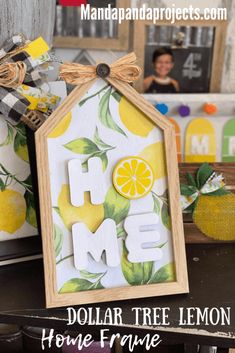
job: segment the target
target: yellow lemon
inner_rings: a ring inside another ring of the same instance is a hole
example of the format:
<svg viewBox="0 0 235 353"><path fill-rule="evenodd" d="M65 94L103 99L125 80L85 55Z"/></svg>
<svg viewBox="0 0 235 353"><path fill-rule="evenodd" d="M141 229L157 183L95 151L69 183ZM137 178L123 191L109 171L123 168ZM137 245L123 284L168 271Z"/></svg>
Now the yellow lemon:
<svg viewBox="0 0 235 353"><path fill-rule="evenodd" d="M77 207L73 206L70 201L70 197L69 186L66 184L64 184L61 189L58 199L58 205L60 214L63 221L67 228L71 231L71 228L74 223L81 222L85 223L91 232L95 232L103 220L104 218L104 211L103 204L99 205L94 205L90 203L89 194L87 191L85 194L85 201L83 206Z"/></svg>
<svg viewBox="0 0 235 353"><path fill-rule="evenodd" d="M162 178L166 176L166 170L165 151L163 142L156 142L144 148L144 150L138 155L148 162L151 166L153 170L154 175L154 179L158 179Z"/></svg>
<svg viewBox="0 0 235 353"><path fill-rule="evenodd" d="M54 129L48 136L50 138L56 138L64 134L65 132L68 128L70 124L72 118L72 114L70 111L58 124Z"/></svg>
<svg viewBox="0 0 235 353"><path fill-rule="evenodd" d="M151 190L153 185L154 180L153 171L150 165L146 161L139 157L129 157L121 160L116 166L113 173L113 184L118 193L125 197L129 199L137 199L143 197L148 194Z"/></svg>
<svg viewBox="0 0 235 353"><path fill-rule="evenodd" d="M0 191L0 230L7 232L12 234L20 228L24 224L26 216L26 203L24 197L18 192L14 190L8 189L4 189L6 190Z"/></svg>
<svg viewBox="0 0 235 353"><path fill-rule="evenodd" d="M201 195L198 200L198 202L193 214L193 221L202 232L209 237L219 240L235 240L235 194L229 194L222 196L211 196Z"/></svg>
<svg viewBox="0 0 235 353"><path fill-rule="evenodd" d="M18 156L20 158L26 162L29 162L29 158L27 145L19 145L15 148L15 152Z"/></svg>
<svg viewBox="0 0 235 353"><path fill-rule="evenodd" d="M151 122L149 118L143 113L124 97L122 97L119 104L119 114L122 121L126 128L131 132L136 135L143 137L147 137L149 133L153 130L154 126L153 122Z"/></svg>

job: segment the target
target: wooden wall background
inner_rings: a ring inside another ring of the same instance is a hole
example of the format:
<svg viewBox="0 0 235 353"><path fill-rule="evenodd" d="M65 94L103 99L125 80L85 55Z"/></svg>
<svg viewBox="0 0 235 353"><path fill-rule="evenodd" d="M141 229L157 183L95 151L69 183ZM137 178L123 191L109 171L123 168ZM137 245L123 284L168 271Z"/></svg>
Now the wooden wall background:
<svg viewBox="0 0 235 353"><path fill-rule="evenodd" d="M25 34L28 38L33 39L40 35L44 37L51 46L53 33L55 18L55 8L56 0L0 0L0 9L1 13L0 18L0 45L7 39L13 35L19 33Z"/></svg>

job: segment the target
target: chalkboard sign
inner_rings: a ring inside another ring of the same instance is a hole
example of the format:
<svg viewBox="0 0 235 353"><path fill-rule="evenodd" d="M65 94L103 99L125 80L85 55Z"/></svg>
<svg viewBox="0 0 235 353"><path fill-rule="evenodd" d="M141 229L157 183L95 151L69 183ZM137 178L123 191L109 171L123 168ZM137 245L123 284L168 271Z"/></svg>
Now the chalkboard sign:
<svg viewBox="0 0 235 353"><path fill-rule="evenodd" d="M181 93L204 93L209 91L210 83L211 71L211 67L213 48L211 47L190 47L188 48L178 48L172 49L175 65L174 63L174 67L170 73L170 77L171 77L179 82L180 90ZM155 49L161 47L154 45L146 45L145 50L145 71L144 69L145 76L153 75L154 71L152 61L152 56Z"/></svg>

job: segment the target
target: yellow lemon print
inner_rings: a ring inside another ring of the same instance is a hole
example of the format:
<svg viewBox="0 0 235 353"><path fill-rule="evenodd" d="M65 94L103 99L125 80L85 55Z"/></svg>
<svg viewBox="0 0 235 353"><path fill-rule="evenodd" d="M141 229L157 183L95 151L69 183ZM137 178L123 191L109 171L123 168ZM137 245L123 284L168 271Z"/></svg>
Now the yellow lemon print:
<svg viewBox="0 0 235 353"><path fill-rule="evenodd" d="M68 128L70 124L72 118L72 114L70 111L58 124L55 128L48 136L50 138L56 138L64 134L65 132Z"/></svg>
<svg viewBox="0 0 235 353"><path fill-rule="evenodd" d="M166 176L166 170L165 151L163 142L157 142L147 146L139 155L141 157L148 162L151 166L153 170L154 175L154 179L158 179L162 178Z"/></svg>
<svg viewBox="0 0 235 353"><path fill-rule="evenodd" d="M137 199L143 197L148 194L151 190L153 185L154 179L153 171L150 165L146 161L141 158L137 157L129 157L121 160L116 166L113 173L113 184L118 193L126 198L131 199Z"/></svg>
<svg viewBox="0 0 235 353"><path fill-rule="evenodd" d="M18 192L14 190L8 189L4 189L6 190L0 191L0 230L7 232L12 234L18 230L24 224L26 216L26 203L24 197Z"/></svg>
<svg viewBox="0 0 235 353"><path fill-rule="evenodd" d="M132 133L139 136L143 137L147 137L149 133L153 130L154 126L154 125L147 117L144 113L143 113L131 103L124 97L122 97L119 104L119 114L122 121L126 128Z"/></svg>
<svg viewBox="0 0 235 353"><path fill-rule="evenodd" d="M66 227L70 230L74 223L81 222L85 223L91 232L95 232L103 220L104 218L104 211L103 204L99 205L94 205L90 203L89 193L87 191L85 194L85 201L83 206L77 207L73 206L70 201L70 197L69 186L66 184L64 184L61 189L58 199L58 205L60 214L63 221Z"/></svg>

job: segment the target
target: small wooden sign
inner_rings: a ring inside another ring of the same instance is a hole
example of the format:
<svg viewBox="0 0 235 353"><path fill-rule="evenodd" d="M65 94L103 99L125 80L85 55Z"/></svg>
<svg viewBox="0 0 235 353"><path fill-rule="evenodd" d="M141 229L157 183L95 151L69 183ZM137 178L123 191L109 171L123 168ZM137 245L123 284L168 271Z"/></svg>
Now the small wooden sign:
<svg viewBox="0 0 235 353"><path fill-rule="evenodd" d="M197 162L195 163L212 162L210 163L216 162L216 137L214 128L211 122L204 118L195 118L189 123L186 131L185 140L185 162Z"/></svg>
<svg viewBox="0 0 235 353"><path fill-rule="evenodd" d="M222 161L225 162L235 162L235 119L233 118L226 123L223 130L223 135L222 154Z"/></svg>
<svg viewBox="0 0 235 353"><path fill-rule="evenodd" d="M36 133L36 143L42 230L47 307L61 306L155 296L188 292L188 286L182 216L179 199L179 180L174 126L129 85L115 79L107 78L94 80L74 89L68 97Z"/></svg>

